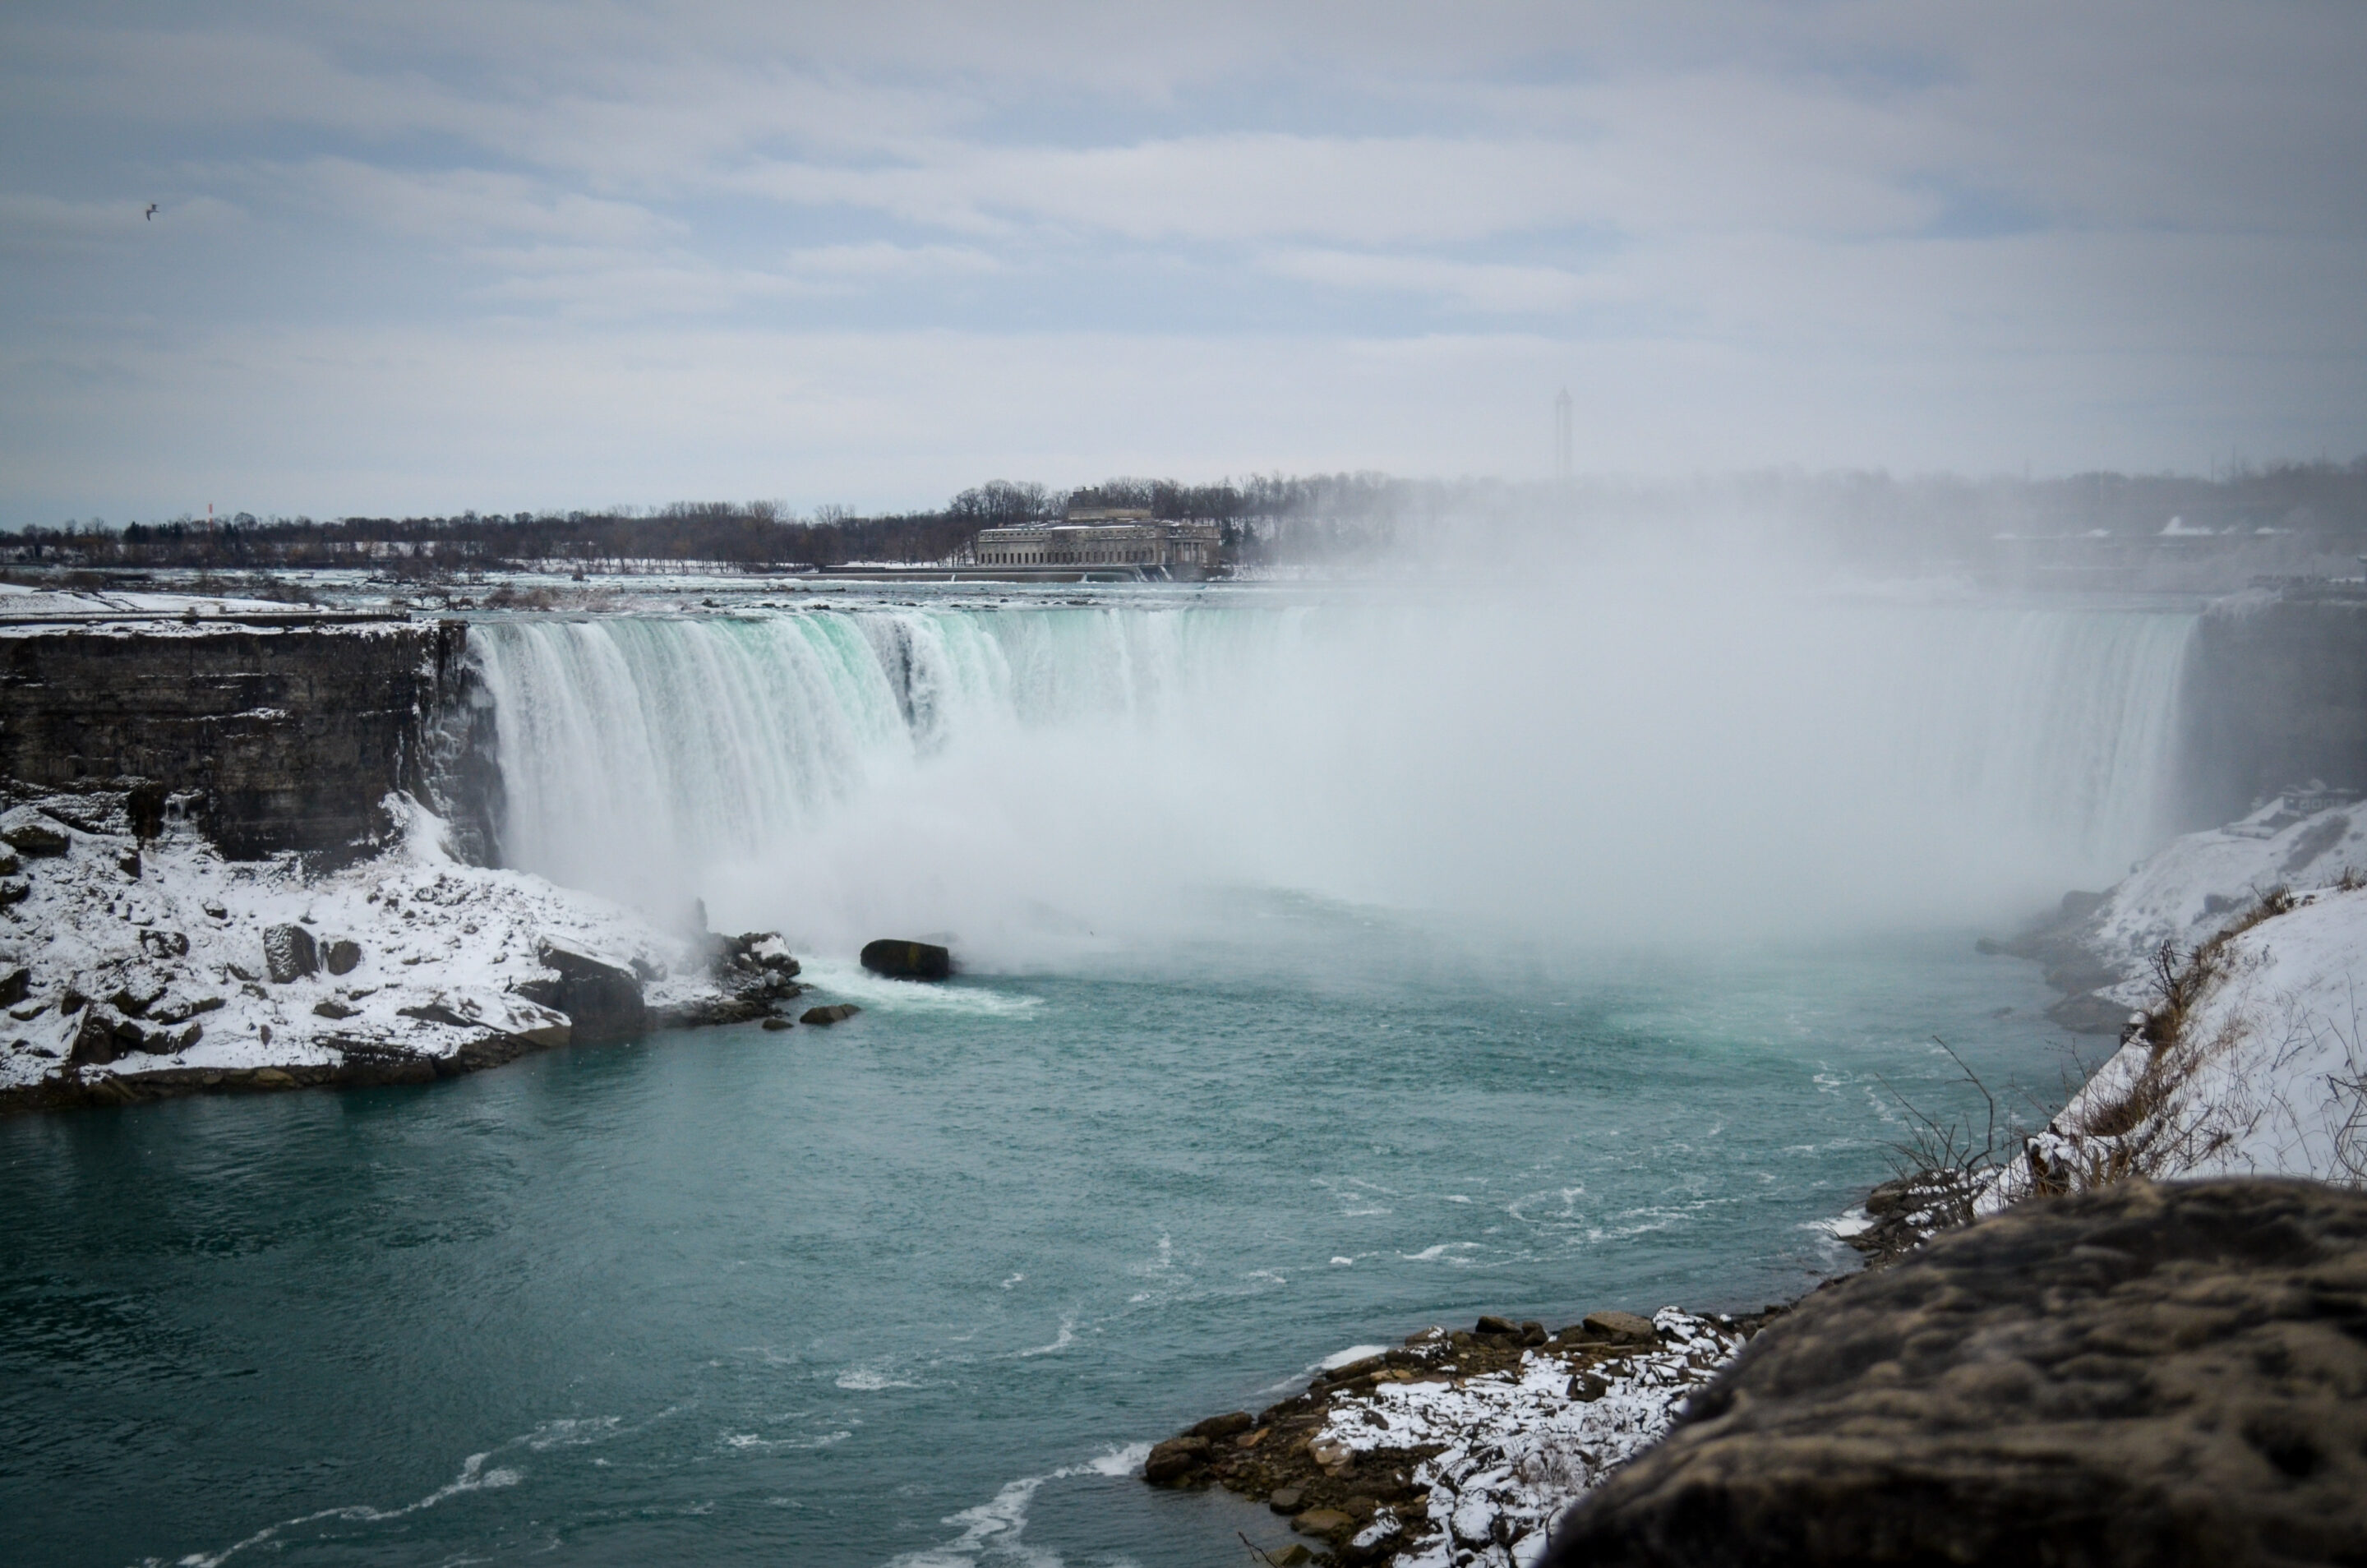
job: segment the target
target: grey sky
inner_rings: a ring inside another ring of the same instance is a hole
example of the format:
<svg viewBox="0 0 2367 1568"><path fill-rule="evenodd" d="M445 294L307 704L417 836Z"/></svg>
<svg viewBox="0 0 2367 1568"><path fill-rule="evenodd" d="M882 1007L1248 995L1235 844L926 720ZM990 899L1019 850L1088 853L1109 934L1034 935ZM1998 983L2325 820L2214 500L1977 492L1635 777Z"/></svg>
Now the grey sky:
<svg viewBox="0 0 2367 1568"><path fill-rule="evenodd" d="M2367 451L2367 8L2355 4L1861 4L1066 6L413 4L16 5L0 27L0 524L239 509L332 513L730 498L924 505L975 479L1351 468L1542 477L1555 389L1572 389L1581 467L1641 474L1776 463L2053 471Z"/></svg>

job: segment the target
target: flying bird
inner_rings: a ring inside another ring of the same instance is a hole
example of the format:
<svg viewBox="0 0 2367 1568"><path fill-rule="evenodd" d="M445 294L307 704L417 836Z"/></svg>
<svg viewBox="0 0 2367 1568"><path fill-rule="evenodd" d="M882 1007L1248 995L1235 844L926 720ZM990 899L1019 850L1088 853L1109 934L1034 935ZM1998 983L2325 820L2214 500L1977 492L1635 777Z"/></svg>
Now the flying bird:
<svg viewBox="0 0 2367 1568"><path fill-rule="evenodd" d="M152 220L160 209L157 204L152 202L147 207L143 217L148 220Z"/></svg>

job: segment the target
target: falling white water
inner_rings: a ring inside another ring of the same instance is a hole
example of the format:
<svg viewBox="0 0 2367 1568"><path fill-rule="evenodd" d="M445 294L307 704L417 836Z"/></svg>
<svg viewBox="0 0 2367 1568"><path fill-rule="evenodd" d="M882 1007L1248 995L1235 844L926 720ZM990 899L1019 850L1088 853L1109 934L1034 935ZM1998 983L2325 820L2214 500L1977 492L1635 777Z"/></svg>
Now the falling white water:
<svg viewBox="0 0 2367 1568"><path fill-rule="evenodd" d="M976 963L1039 964L1075 943L1150 940L1191 931L1204 892L1250 886L1430 911L1582 941L1825 935L1869 926L2008 919L2074 885L2102 886L2162 836L2177 682L2191 617L2149 612L1878 604L1761 592L1637 596L1609 583L1490 603L1110 603L1054 607L878 606L707 617L522 618L480 625L473 638L496 709L506 862L666 913L704 897L719 927L777 926L815 952L844 952L880 933L954 935Z"/></svg>

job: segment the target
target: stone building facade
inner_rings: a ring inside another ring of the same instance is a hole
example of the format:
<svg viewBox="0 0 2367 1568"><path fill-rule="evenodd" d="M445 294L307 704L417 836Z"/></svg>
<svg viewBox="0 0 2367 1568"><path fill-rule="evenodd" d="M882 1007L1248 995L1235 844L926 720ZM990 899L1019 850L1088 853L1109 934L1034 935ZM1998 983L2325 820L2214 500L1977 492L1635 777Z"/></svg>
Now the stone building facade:
<svg viewBox="0 0 2367 1568"><path fill-rule="evenodd" d="M972 547L976 565L1059 569L1064 567L1156 569L1172 577L1202 577L1214 571L1218 564L1220 535L1217 524L1157 520L1146 509L1100 509L1073 511L1062 523L982 529Z"/></svg>

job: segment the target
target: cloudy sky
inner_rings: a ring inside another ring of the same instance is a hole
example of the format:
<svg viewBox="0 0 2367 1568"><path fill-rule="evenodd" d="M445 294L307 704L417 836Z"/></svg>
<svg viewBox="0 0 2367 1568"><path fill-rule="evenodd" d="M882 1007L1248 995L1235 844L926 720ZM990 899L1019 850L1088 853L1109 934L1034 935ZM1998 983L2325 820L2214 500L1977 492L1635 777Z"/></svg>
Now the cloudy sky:
<svg viewBox="0 0 2367 1568"><path fill-rule="evenodd" d="M1569 388L1581 468L1646 475L1776 464L2053 472L2367 452L2367 8L2349 0L2190 3L1321 4L1017 6L518 3L17 4L0 32L0 525L241 510L322 514L770 497L794 504L926 505L977 479L1360 468L1540 479L1551 471L1551 399Z"/></svg>

